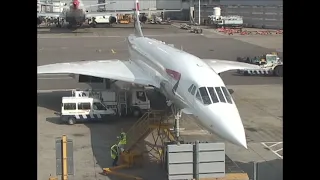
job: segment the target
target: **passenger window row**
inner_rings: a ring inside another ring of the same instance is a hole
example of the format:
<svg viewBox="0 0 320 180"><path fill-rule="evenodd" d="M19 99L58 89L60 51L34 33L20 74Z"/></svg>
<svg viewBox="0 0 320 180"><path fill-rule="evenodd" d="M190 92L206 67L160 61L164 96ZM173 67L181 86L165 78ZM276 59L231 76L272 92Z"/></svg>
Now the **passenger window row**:
<svg viewBox="0 0 320 180"><path fill-rule="evenodd" d="M89 103L78 103L76 107L76 103L65 103L64 105L63 103L64 110L91 110L91 104ZM101 103L95 102L93 104L93 110L106 110L106 109Z"/></svg>
<svg viewBox="0 0 320 180"><path fill-rule="evenodd" d="M219 102L232 104L232 98L229 92L226 87L222 86L223 87L201 87L197 90L196 97L199 101L206 105L208 105L212 103L217 103ZM193 95L194 95L196 90L196 86L193 84L189 87L188 92L190 93Z"/></svg>

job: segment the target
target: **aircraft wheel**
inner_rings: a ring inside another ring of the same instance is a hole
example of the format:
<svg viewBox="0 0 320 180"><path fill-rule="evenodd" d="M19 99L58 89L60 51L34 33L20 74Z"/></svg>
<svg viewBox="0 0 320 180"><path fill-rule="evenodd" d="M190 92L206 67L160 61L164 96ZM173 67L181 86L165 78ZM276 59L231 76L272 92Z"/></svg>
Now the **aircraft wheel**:
<svg viewBox="0 0 320 180"><path fill-rule="evenodd" d="M70 125L74 125L76 122L75 118L69 118L68 121L69 126Z"/></svg>
<svg viewBox="0 0 320 180"><path fill-rule="evenodd" d="M280 77L284 76L283 75L283 66L281 65L277 65L279 66L275 67L274 71L274 75Z"/></svg>

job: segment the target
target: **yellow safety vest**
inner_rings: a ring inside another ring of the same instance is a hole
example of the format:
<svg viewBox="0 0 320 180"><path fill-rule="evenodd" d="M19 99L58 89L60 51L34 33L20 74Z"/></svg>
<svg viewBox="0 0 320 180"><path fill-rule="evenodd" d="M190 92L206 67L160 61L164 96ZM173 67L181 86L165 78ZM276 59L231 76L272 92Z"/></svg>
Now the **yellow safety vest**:
<svg viewBox="0 0 320 180"><path fill-rule="evenodd" d="M111 158L114 159L115 159L118 154L118 148L116 144L112 146L111 149Z"/></svg>
<svg viewBox="0 0 320 180"><path fill-rule="evenodd" d="M126 145L126 133L122 132L121 134L121 138L119 142L119 144L124 145Z"/></svg>

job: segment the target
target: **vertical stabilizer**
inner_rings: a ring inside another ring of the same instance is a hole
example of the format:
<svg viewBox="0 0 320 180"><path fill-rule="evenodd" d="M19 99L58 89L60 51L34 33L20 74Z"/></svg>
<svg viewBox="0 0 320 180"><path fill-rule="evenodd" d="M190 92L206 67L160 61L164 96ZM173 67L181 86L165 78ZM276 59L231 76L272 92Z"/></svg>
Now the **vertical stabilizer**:
<svg viewBox="0 0 320 180"><path fill-rule="evenodd" d="M140 11L139 1L137 0L135 0L135 7L134 5L135 9L134 7L135 14L134 12L135 16L134 19L135 19L134 23L134 27L135 35L139 37L143 37L143 35L140 22L139 17L139 9Z"/></svg>

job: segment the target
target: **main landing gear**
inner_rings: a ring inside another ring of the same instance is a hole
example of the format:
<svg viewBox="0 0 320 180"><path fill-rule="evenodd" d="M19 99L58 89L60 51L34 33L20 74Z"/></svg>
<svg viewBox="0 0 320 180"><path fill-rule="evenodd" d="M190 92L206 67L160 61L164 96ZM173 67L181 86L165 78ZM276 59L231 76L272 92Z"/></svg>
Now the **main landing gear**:
<svg viewBox="0 0 320 180"><path fill-rule="evenodd" d="M171 110L174 116L175 121L174 122L174 128L175 134L177 139L179 139L180 135L180 119L182 114L182 110L177 107L169 100L167 101L167 105L171 107Z"/></svg>

